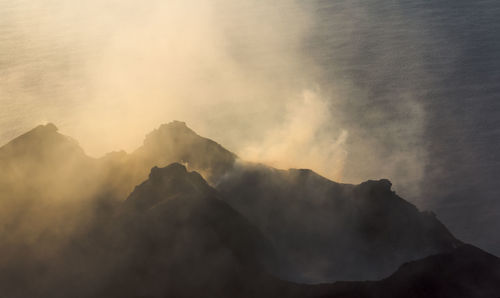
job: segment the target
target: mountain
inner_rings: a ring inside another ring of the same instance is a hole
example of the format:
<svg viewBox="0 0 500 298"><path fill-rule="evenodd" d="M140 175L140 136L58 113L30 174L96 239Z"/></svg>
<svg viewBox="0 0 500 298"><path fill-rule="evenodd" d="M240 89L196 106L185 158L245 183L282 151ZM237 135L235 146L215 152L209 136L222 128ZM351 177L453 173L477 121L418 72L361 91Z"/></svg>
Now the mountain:
<svg viewBox="0 0 500 298"><path fill-rule="evenodd" d="M106 184L113 185L116 193L120 196L126 196L133 188L137 184L147 177L150 168L154 166L163 167L175 162L186 164L190 168L202 173L209 182L214 183L232 167L238 157L217 143L211 140L200 136L186 126L185 122L175 121L170 123L162 125L157 129L148 134L144 140L143 145L130 154L123 152L116 152L108 155L103 158L103 162L109 164L108 168L112 168Z"/></svg>
<svg viewBox="0 0 500 298"><path fill-rule="evenodd" d="M38 127L0 148L0 236L0 288L5 297L321 297L427 297L500 297L500 262L498 258L455 238L431 212L422 212L393 192L389 180L369 181L356 185L336 183L306 169L279 170L263 165L246 163L217 143L198 135L181 122L173 122L162 126L147 136L142 146L132 153L115 152L98 159L88 157L74 140L59 133L53 124Z"/></svg>
<svg viewBox="0 0 500 298"><path fill-rule="evenodd" d="M210 187L197 172L188 172L184 166L175 163L163 168L153 168L148 180L137 186L127 199L112 212L108 213L109 218L92 224L70 236L68 241L59 250L57 256L44 259L30 255L25 256L17 255L18 262L1 263L0 284L4 296L11 297L197 297L201 296L218 297L232 297L255 291L264 284L271 283L275 280L266 274L264 259L273 257L273 250L261 233L242 216L218 198L217 191Z"/></svg>
<svg viewBox="0 0 500 298"><path fill-rule="evenodd" d="M2 170L0 174L2 186L5 186L4 190L8 188L12 190L22 191L27 183L35 189L30 189L31 192L39 192L59 190L63 191L61 187L57 187L52 183L59 181L60 177L65 175L77 168L81 169L83 173L88 173L87 168L92 167L92 159L86 156L84 152L74 140L58 133L55 125L51 124L41 125L13 140L0 148L0 163ZM90 178L86 176L81 176L81 180ZM18 185L21 181L22 185Z"/></svg>
<svg viewBox="0 0 500 298"><path fill-rule="evenodd" d="M357 281L349 282L339 282L332 284L315 286L313 291L317 297L368 298L391 297L419 298L423 297L430 298L446 297L461 298L493 298L500 297L500 259L471 245L463 245L448 253L437 254L415 261L403 264L395 273L380 281L361 282Z"/></svg>
<svg viewBox="0 0 500 298"><path fill-rule="evenodd" d="M387 180L369 181L356 185L335 183L309 170L278 170L262 165L245 164L236 168L219 181L217 187L227 202L260 228L282 254L285 265L279 277L289 280L314 283L341 280L371 280L383 278L395 271L400 264L437 253L450 251L461 244L432 213L419 211L416 207L401 198L391 190L391 183Z"/></svg>
<svg viewBox="0 0 500 298"><path fill-rule="evenodd" d="M273 257L274 251L260 231L226 203L220 200L216 191L197 172L188 172L184 166L175 163L163 168L152 168L148 180L137 186L120 208L107 233L110 237L103 237L104 241L98 247L110 249L104 268L112 268L105 285L96 295L106 297L201 297L231 297L243 295L250 284L257 289L260 282L272 279L266 275L265 262ZM92 259L93 253L87 253L88 258Z"/></svg>
<svg viewBox="0 0 500 298"><path fill-rule="evenodd" d="M93 213L87 206L100 190L100 171L98 162L85 154L76 141L59 133L53 123L39 126L0 147L0 231L2 238L0 245L0 264L4 262L10 262L16 258L11 255L21 252L25 255L37 256L41 250L46 255L58 254L54 243L60 243L81 226L83 222L93 216Z"/></svg>
<svg viewBox="0 0 500 298"><path fill-rule="evenodd" d="M142 146L129 155L118 156L118 169L114 171L108 184L119 185L123 193L127 193L144 178L149 168L156 165L164 166L172 162L182 162L190 168L203 174L222 195L222 199L246 217L259 228L281 253L278 267L273 270L280 278L297 282L317 283L338 280L356 280L379 279L387 276L396 270L400 264L436 253L447 252L461 244L432 213L420 211L391 191L391 184L388 180L368 181L357 186L335 183L309 170L292 170L284 171L265 166L242 162L235 155L216 143L198 135L182 122L175 121L161 126L147 136ZM344 268L340 272L338 266Z"/></svg>
<svg viewBox="0 0 500 298"><path fill-rule="evenodd" d="M183 122L177 121L170 122L172 123L162 125L157 129L147 135L142 146L133 153L133 158L142 164L154 164L160 166L165 166L173 162L180 162L185 163L191 168L196 169L204 174L209 181L214 181L227 172L232 166L236 160L237 156L224 148L216 142L198 135Z"/></svg>

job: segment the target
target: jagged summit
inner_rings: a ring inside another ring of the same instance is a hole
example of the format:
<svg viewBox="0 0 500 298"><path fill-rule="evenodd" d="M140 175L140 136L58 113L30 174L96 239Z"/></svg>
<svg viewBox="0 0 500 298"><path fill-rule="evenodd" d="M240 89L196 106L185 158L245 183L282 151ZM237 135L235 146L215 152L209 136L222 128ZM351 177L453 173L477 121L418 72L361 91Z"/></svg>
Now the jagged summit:
<svg viewBox="0 0 500 298"><path fill-rule="evenodd" d="M399 205L401 204L412 210L418 211L416 207L412 204L404 200L397 195L395 191L392 190L392 183L387 179L381 179L379 180L370 180L363 182L355 187L355 193L360 197L369 197L374 204L379 204L379 208L388 208L390 205L395 204Z"/></svg>
<svg viewBox="0 0 500 298"><path fill-rule="evenodd" d="M62 168L68 169L80 167L85 167L93 162L91 158L85 155L84 151L75 140L58 132L57 128L54 124L50 123L45 125L40 125L29 131L19 136L0 148L0 163L4 174L8 176L10 170L18 174L21 172L30 173L36 177L34 171L44 172L45 176L50 173Z"/></svg>
<svg viewBox="0 0 500 298"><path fill-rule="evenodd" d="M151 180L155 181L165 176L178 175L184 175L188 174L188 172L185 166L179 163L173 163L163 168L160 168L156 166L152 168L149 177ZM196 172L191 172L194 173Z"/></svg>
<svg viewBox="0 0 500 298"><path fill-rule="evenodd" d="M219 144L207 138L201 137L188 127L184 122L176 121L162 125L147 135L144 141L144 145L138 149L133 153L133 157L139 163L154 166L163 167L174 162L181 162L187 164L190 169L194 169L203 173L205 178L212 182L222 175L233 166L237 156L223 147Z"/></svg>
<svg viewBox="0 0 500 298"><path fill-rule="evenodd" d="M57 132L58 130L58 129L55 124L48 122L50 123L44 124L46 125L41 125L37 126L34 130L42 130L50 132Z"/></svg>
<svg viewBox="0 0 500 298"><path fill-rule="evenodd" d="M165 200L179 195L199 198L200 197L207 196L215 192L202 177L198 172L188 172L185 166L178 163L174 163L163 168L153 167L150 172L149 179L137 186L127 199L127 203L132 204L140 208L150 207Z"/></svg>
<svg viewBox="0 0 500 298"><path fill-rule="evenodd" d="M58 132L58 128L52 122L44 125L40 125L20 136L14 139L2 147L1 146L0 151L5 155L15 155L17 156L30 153L33 154L37 153L42 154L67 154L74 153L84 155L83 150L75 140Z"/></svg>
<svg viewBox="0 0 500 298"><path fill-rule="evenodd" d="M378 190L387 192L391 192L392 186L392 182L388 179L387 179L383 178L385 179L373 180L368 180L360 184L360 187L364 187L371 188Z"/></svg>
<svg viewBox="0 0 500 298"><path fill-rule="evenodd" d="M196 134L194 131L187 126L186 122L182 121L174 120L172 122L166 123L160 125L159 130L164 129L181 129L189 131L195 134Z"/></svg>
<svg viewBox="0 0 500 298"><path fill-rule="evenodd" d="M202 138L198 135L191 129L187 126L185 122L177 121L172 121L172 122L160 125L158 128L147 134L143 144L146 146L150 144L154 145L162 141L163 138L174 138L197 137Z"/></svg>
<svg viewBox="0 0 500 298"><path fill-rule="evenodd" d="M48 123L46 124L37 126L31 130L27 132L12 140L10 143L17 143L29 138L53 138L57 136L63 136L58 133L58 128L52 123Z"/></svg>

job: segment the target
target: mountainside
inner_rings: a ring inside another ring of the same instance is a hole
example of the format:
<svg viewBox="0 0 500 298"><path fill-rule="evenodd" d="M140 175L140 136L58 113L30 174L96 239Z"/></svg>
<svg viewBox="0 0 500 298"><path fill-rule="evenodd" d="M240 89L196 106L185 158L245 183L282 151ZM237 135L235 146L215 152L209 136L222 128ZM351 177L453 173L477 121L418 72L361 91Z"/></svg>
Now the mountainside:
<svg viewBox="0 0 500 298"><path fill-rule="evenodd" d="M6 297L196 297L204 296L217 297L250 297L262 287L282 287L279 282L266 273L265 260L274 258L274 251L258 229L249 223L246 219L217 197L217 192L207 184L197 172L187 172L185 167L179 164L172 164L164 168L153 168L148 179L136 188L124 202L108 213L106 217L73 234L59 250L57 256L42 258L36 256L17 254L16 258L0 263L0 288Z"/></svg>
<svg viewBox="0 0 500 298"><path fill-rule="evenodd" d="M345 298L373 298L392 297L419 298L423 297L430 298L446 297L461 298L475 297L480 298L493 298L500 297L500 259L471 245L463 245L448 253L434 255L415 261L403 264L397 271L390 276L380 281L360 282L339 282L328 285L320 285L313 288L316 297Z"/></svg>
<svg viewBox="0 0 500 298"><path fill-rule="evenodd" d="M214 183L232 167L237 158L236 155L227 150L215 142L209 139L200 136L186 126L185 122L174 121L170 123L162 125L157 129L147 135L143 143L143 145L130 154L123 152L117 152L109 154L103 158L103 162L113 169L108 177L107 185L114 185L114 190L121 196L126 196L132 189L137 184L144 180L151 167L155 166L163 167L175 162L186 164L190 168L202 173L209 182Z"/></svg>
<svg viewBox="0 0 500 298"><path fill-rule="evenodd" d="M280 277L299 282L325 282L337 280L356 280L379 279L387 276L396 270L400 264L436 253L449 251L461 244L432 213L418 211L416 207L397 196L391 189L391 184L388 180L368 181L358 185L339 184L324 178L309 170L278 170L261 165L248 165L239 166L216 185L228 203L247 217L263 231L283 255L286 269L281 272Z"/></svg>
<svg viewBox="0 0 500 298"><path fill-rule="evenodd" d="M7 188L13 191L22 191L28 183L33 189L29 189L30 192L36 192L51 191L54 196L53 190L61 190L61 196L63 190L58 183L60 178L73 173L71 172L79 168L83 174L90 173L90 167L94 166L92 159L86 156L84 152L75 141L68 137L62 135L57 132L57 128L52 124L41 125L13 140L0 148L0 165L2 169L0 176L0 183ZM81 175L81 180L90 178Z"/></svg>
<svg viewBox="0 0 500 298"><path fill-rule="evenodd" d="M88 207L89 203L95 199L101 188L100 170L97 161L87 156L74 140L57 132L57 128L52 124L39 126L13 140L0 148L0 230L2 241L0 241L0 264L16 258L11 256L21 251L23 255L37 257L42 251L45 256L57 254L57 247L85 221L94 215Z"/></svg>
<svg viewBox="0 0 500 298"><path fill-rule="evenodd" d="M159 128L148 135L140 148L124 158L119 172L127 178L114 183L128 189L139 182L152 165L163 166L171 162L184 162L189 168L202 172L223 195L223 199L245 216L267 236L281 253L280 266L274 270L281 278L298 282L326 282L336 280L356 280L377 279L385 277L397 269L400 264L436 253L448 251L461 244L432 214L419 212L416 207L406 202L391 191L389 181L370 181L357 186L336 183L324 178L309 170L297 170L281 171L269 167L237 162L236 156L211 140L199 136L182 122L174 121ZM337 270L338 266L343 267L342 271Z"/></svg>
<svg viewBox="0 0 500 298"><path fill-rule="evenodd" d="M253 279L257 284L260 279L267 279L264 260L273 258L274 252L259 230L249 223L246 219L217 197L217 192L209 186L197 172L187 172L184 166L175 163L163 168L153 168L148 179L134 190L121 207L119 213L111 225L109 235L121 237L116 241L104 241L103 247L116 247L119 251L113 251L109 268L114 268L108 283L103 289L102 296L107 297L163 297L167 296L180 297L227 297L241 293L245 295L244 287Z"/></svg>
<svg viewBox="0 0 500 298"><path fill-rule="evenodd" d="M74 140L58 133L54 125L39 126L0 148L0 237L0 290L5 297L329 297L359 298L386 297L500 297L500 259L457 240L432 213L420 211L394 193L388 180L369 181L356 185L336 183L305 169L278 170L264 165L245 163L217 143L199 136L180 121L162 126L147 136L144 144L133 153L115 152L98 159L88 157Z"/></svg>

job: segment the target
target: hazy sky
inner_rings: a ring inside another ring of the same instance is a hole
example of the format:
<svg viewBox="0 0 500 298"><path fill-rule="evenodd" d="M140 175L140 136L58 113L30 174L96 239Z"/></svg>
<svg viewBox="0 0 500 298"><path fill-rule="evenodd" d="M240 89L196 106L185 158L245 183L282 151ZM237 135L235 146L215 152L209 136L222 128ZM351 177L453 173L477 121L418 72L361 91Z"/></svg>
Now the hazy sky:
<svg viewBox="0 0 500 298"><path fill-rule="evenodd" d="M498 38L500 13L499 1L372 1L322 0L234 1L222 0L164 1L113 0L64 1L0 0L0 144L41 123L53 122L65 133L78 140L87 153L97 156L113 150L132 150L140 145L145 134L161 124L175 119L184 121L200 134L214 139L247 160L260 161L279 167L309 167L335 180L353 182L386 177L392 180L398 193L423 208L432 208L459 237L500 254L500 240L490 235L500 227L500 206L496 184L500 173L500 133L499 129L500 109L500 42Z"/></svg>

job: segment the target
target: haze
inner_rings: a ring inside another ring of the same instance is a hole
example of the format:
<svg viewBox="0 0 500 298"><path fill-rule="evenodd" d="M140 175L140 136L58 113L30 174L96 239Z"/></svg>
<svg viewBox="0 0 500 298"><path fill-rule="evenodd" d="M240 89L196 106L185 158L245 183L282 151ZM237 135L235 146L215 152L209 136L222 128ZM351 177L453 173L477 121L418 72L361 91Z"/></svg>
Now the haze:
<svg viewBox="0 0 500 298"><path fill-rule="evenodd" d="M494 1L425 3L418 1L370 1L363 3L348 1L230 1L218 0L168 1L46 1L0 0L0 144L39 124L55 122L62 132L77 139L88 154L96 157L113 150L133 150L141 144L145 134L162 124L178 118L200 133L219 142L246 160L262 162L282 168L297 167L310 168L336 181L357 182L372 178L390 178L401 195L422 207L434 209L460 238L477 243L499 254L500 243L488 235L498 227L498 191L495 185L499 171L498 140L499 45L494 33L498 32L499 6ZM462 35L472 26L478 33Z"/></svg>

